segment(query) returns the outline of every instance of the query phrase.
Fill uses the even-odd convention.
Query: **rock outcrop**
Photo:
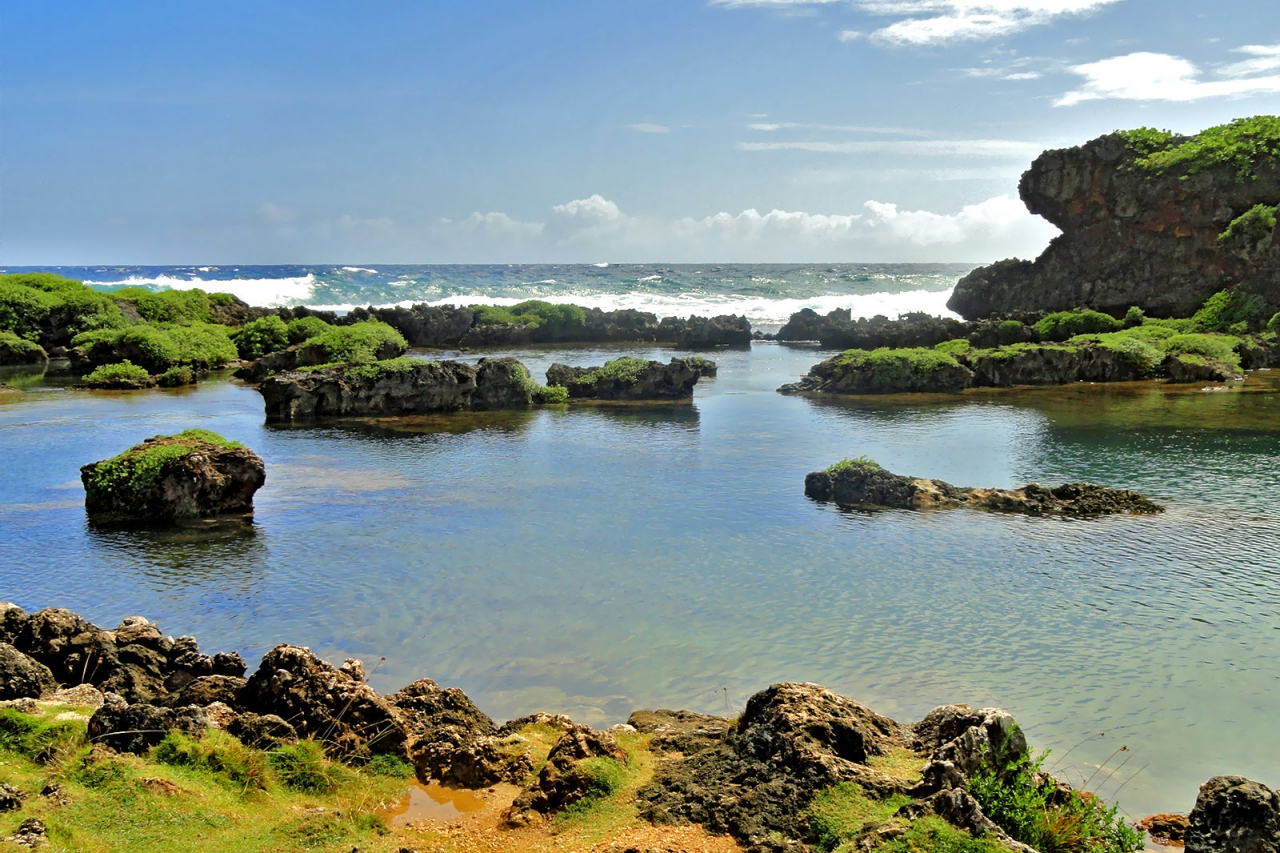
[[[618,401],[681,400],[691,398],[694,386],[702,376],[715,376],[716,368],[715,363],[699,357],[673,358],[666,366],[660,362],[626,357],[611,361],[600,367],[572,367],[557,363],[552,365],[547,371],[547,385],[566,387],[570,399],[588,399]]]
[[[709,349],[728,346],[735,347],[749,347],[752,340],[752,328],[745,316],[735,315],[724,315],[708,318],[693,315],[686,320],[675,318],[665,318],[659,326],[659,338],[664,340],[670,338],[679,349]]]
[[[267,421],[298,421],[334,417],[384,417],[470,410],[482,410],[527,407],[538,387],[522,364],[513,358],[483,359],[476,366],[454,361],[433,362],[410,359],[398,359],[366,365],[340,365],[313,371],[290,371],[269,376],[258,387],[264,398]]]
[[[1280,793],[1261,784],[1238,776],[1218,776],[1210,779],[1201,787],[1194,807],[1189,816],[1184,838],[1186,853],[1280,853]]]
[[[10,700],[24,698],[37,698],[45,693],[56,689],[57,683],[48,667],[20,651],[6,642],[0,642],[0,700]]]
[[[220,675],[234,677],[243,676],[246,664],[238,653],[202,654],[192,637],[165,637],[156,625],[140,617],[125,618],[115,630],[103,630],[68,610],[48,609],[30,614],[13,604],[0,604],[0,640],[47,669],[55,683],[70,686],[85,684],[118,694],[131,703],[161,702],[203,676]],[[43,685],[43,675],[36,676]]]
[[[834,503],[843,508],[938,509],[969,508],[1037,516],[1064,516],[1087,517],[1117,514],[1152,514],[1162,512],[1164,508],[1135,491],[1111,489],[1087,483],[1070,483],[1050,488],[1033,483],[1016,490],[969,488],[956,487],[944,481],[896,475],[869,461],[853,460],[837,464],[825,470],[808,474],[805,480],[805,495],[815,500]]]
[[[1007,260],[975,270],[960,280],[947,307],[969,319],[1022,312],[1049,312],[1088,306],[1118,316],[1135,304],[1152,316],[1190,317],[1210,295],[1229,287],[1260,296],[1271,312],[1280,310],[1280,244],[1272,217],[1269,229],[1220,240],[1232,224],[1256,206],[1280,204],[1280,119],[1261,117],[1206,131],[1196,137],[1108,134],[1078,147],[1044,152],[1021,177],[1019,192],[1029,211],[1045,218],[1063,231],[1035,261]],[[1223,142],[1215,156],[1208,151],[1195,152],[1207,140]]]
[[[91,741],[121,752],[143,753],[163,740],[170,731],[177,731],[198,738],[208,727],[209,721],[203,709],[191,706],[174,709],[145,704],[128,704],[118,697],[113,701],[109,700],[96,710],[88,723],[88,734]]]
[[[599,769],[588,763],[591,759],[603,759],[625,765],[629,758],[610,733],[597,731],[588,726],[574,725],[553,745],[546,762],[535,781],[518,795],[506,815],[507,824],[518,826],[535,824],[545,817],[555,813],[592,794],[601,784]]]
[[[189,430],[178,435],[153,437],[113,458],[81,467],[81,477],[86,493],[86,510],[92,519],[108,522],[164,523],[222,515],[243,515],[252,513],[254,493],[265,483],[265,467],[261,458],[243,446],[202,430]]]

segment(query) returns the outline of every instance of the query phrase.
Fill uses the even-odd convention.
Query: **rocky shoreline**
[[[601,771],[628,767],[637,757],[621,744],[642,742],[654,774],[633,793],[638,816],[656,826],[688,823],[731,837],[747,850],[827,849],[822,818],[842,796],[884,815],[848,830],[842,840],[863,851],[925,831],[958,833],[990,845],[984,849],[1032,853],[1037,849],[1015,838],[990,790],[1021,785],[1048,808],[1104,820],[1098,800],[1041,771],[1014,719],[1002,710],[941,706],[916,723],[897,722],[817,684],[780,683],[752,695],[738,718],[666,710],[637,711],[625,722],[601,731],[556,714],[535,714],[497,725],[460,691],[423,678],[387,696],[373,691],[356,659],[335,667],[303,648],[282,643],[269,651],[251,675],[238,653],[204,654],[192,637],[170,638],[144,617],[128,617],[115,630],[103,630],[67,610],[50,609],[30,614],[10,603],[0,607],[0,729],[16,720],[3,714],[41,714],[41,707],[79,706],[92,713],[71,716],[84,722],[88,762],[113,762],[116,754],[152,755],[173,731],[197,740],[222,731],[253,748],[278,749],[283,745],[314,741],[332,758],[360,767],[387,755],[411,764],[419,779],[466,789],[506,783],[518,787],[503,815],[507,828],[539,826],[597,794]],[[1280,842],[1280,793],[1238,777],[1215,777],[1205,784],[1187,820],[1184,842],[1189,853],[1274,852]],[[1140,836],[1121,822],[1107,824],[1133,841],[1115,849],[1134,849]],[[535,748],[532,731],[550,732],[550,749]],[[15,791],[16,809],[27,795]]]

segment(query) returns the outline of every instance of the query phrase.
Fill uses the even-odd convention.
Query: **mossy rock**
[[[39,364],[47,362],[48,356],[43,347],[12,332],[6,331],[0,331],[0,366]]]
[[[263,460],[245,447],[206,430],[191,429],[177,435],[153,437],[112,458],[82,467],[81,477],[86,493],[86,510],[95,521],[169,522],[231,514],[245,515],[253,511],[253,494],[266,482]]]

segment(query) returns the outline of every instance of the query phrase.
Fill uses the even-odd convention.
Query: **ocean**
[[[665,316],[744,314],[758,330],[776,331],[794,312],[807,307],[824,314],[836,308],[849,308],[856,316],[895,315],[915,311],[951,316],[944,305],[958,278],[974,267],[970,264],[703,265],[601,264],[567,265],[456,265],[442,266],[352,265],[296,266],[121,266],[42,268],[105,290],[125,286],[229,292],[254,306],[272,307],[304,305],[342,312],[357,306],[511,304],[531,299],[571,303],[604,310],[637,309]],[[9,268],[0,272],[29,271],[36,268]]]

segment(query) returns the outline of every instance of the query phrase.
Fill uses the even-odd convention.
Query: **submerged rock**
[[[253,511],[253,496],[265,481],[265,468],[261,458],[241,445],[204,430],[188,430],[178,435],[153,437],[111,459],[83,466],[80,475],[86,491],[86,509],[92,519],[106,521],[169,522],[228,514],[247,514]]]
[[[1220,776],[1212,778],[1201,786],[1195,805],[1189,816],[1184,840],[1187,853],[1280,853],[1280,793],[1261,784],[1238,776]]]
[[[1275,236],[1273,216],[1269,230],[1231,229],[1233,222],[1246,216],[1257,205],[1274,205],[1280,198],[1280,158],[1276,157],[1277,118],[1265,116],[1206,131],[1198,137],[1108,134],[1078,147],[1043,152],[1022,176],[1018,192],[1030,212],[1042,216],[1063,231],[1034,262],[1012,259],[973,271],[958,282],[947,307],[970,319],[1002,312],[1048,312],[1087,306],[1118,315],[1134,304],[1153,316],[1189,316],[1212,294],[1230,285],[1261,297],[1270,313],[1280,309],[1280,242]],[[1203,150],[1217,155],[1161,156],[1180,148],[1185,153],[1208,140]],[[1229,229],[1247,231],[1234,240],[1225,236]]]
[[[859,459],[839,463],[825,470],[808,474],[805,480],[805,495],[815,500],[834,503],[845,508],[940,509],[964,507],[1037,516],[1095,516],[1115,514],[1152,514],[1162,512],[1164,508],[1135,491],[1111,489],[1087,483],[1070,483],[1050,488],[1033,483],[1016,490],[961,488],[942,481],[896,475],[869,460]]]
[[[552,365],[547,372],[547,385],[566,387],[570,399],[587,399],[623,401],[690,399],[695,385],[702,376],[715,376],[716,364],[701,357],[672,358],[669,364],[627,357],[616,359],[598,367],[572,367],[557,363]]]
[[[297,421],[328,417],[382,417],[470,410],[517,408],[530,405],[538,388],[525,367],[513,358],[481,359],[477,366],[454,361],[433,362],[402,358],[365,365],[339,365],[312,371],[290,371],[270,376],[257,387],[264,397],[267,421]]]

